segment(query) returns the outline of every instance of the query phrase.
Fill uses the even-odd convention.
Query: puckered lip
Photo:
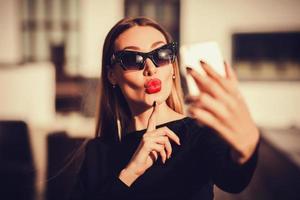
[[[150,79],[145,82],[144,87],[147,88],[155,86],[160,86],[161,84],[161,80],[157,78],[152,78],[154,79]]]
[[[149,94],[151,94],[159,92],[161,89],[161,80],[157,78],[152,78],[154,79],[150,79],[146,81],[144,87],[145,85],[145,92]]]

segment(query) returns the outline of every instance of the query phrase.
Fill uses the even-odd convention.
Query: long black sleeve
[[[201,144],[201,150],[206,149],[205,159],[210,173],[213,181],[218,187],[227,192],[234,193],[238,193],[242,191],[250,183],[251,179],[256,167],[258,158],[258,149],[260,141],[258,143],[252,155],[245,163],[241,165],[233,161],[230,155],[231,149],[228,144],[224,142],[221,138],[219,138],[218,134],[211,129],[207,128],[208,130],[206,136]]]
[[[77,180],[72,192],[70,200],[96,200],[117,199],[126,197],[130,191],[130,188],[118,178],[118,174],[111,171],[108,160],[109,152],[110,151],[109,146],[103,143],[99,140],[92,140],[87,143],[85,155],[80,171],[77,177]]]
[[[129,187],[118,178],[119,173],[128,164],[137,148],[146,130],[141,130],[132,132],[125,134],[120,142],[110,142],[101,138],[92,139],[87,145],[84,160],[77,178],[77,181],[72,194],[71,200],[109,200],[116,199],[145,200],[193,200],[197,199],[208,200],[213,200],[213,185],[215,184],[223,190],[232,193],[237,193],[243,190],[249,183],[256,167],[258,155],[258,144],[253,154],[247,162],[242,165],[234,162],[230,156],[230,147],[210,128],[198,125],[193,119],[186,117],[186,118],[165,123],[157,126],[157,128],[166,126],[174,132],[180,139],[181,146],[171,140],[172,150],[171,159],[167,159],[166,163],[162,163],[160,156],[149,168]]]

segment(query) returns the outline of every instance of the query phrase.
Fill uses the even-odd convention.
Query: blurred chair
[[[57,132],[49,134],[47,139],[48,149],[47,179],[46,194],[46,200],[67,200],[72,188],[83,157],[83,152],[82,152],[86,138],[69,138],[66,132]]]
[[[22,121],[0,121],[0,188],[0,199],[19,200],[33,200],[35,197],[35,176],[36,172],[34,167],[32,154],[30,145],[28,129],[26,123]]]

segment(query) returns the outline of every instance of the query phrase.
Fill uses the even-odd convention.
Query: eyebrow
[[[126,46],[126,47],[122,49],[124,50],[129,49],[136,50],[140,50],[140,48],[136,46]],[[162,43],[165,44],[165,42],[161,41],[156,41],[158,42],[154,42],[151,46],[151,48],[153,48]]]

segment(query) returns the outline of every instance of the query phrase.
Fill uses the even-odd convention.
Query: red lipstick
[[[154,78],[156,79],[151,79],[145,83],[146,92],[150,94],[159,92],[161,89],[161,83],[160,79]]]

